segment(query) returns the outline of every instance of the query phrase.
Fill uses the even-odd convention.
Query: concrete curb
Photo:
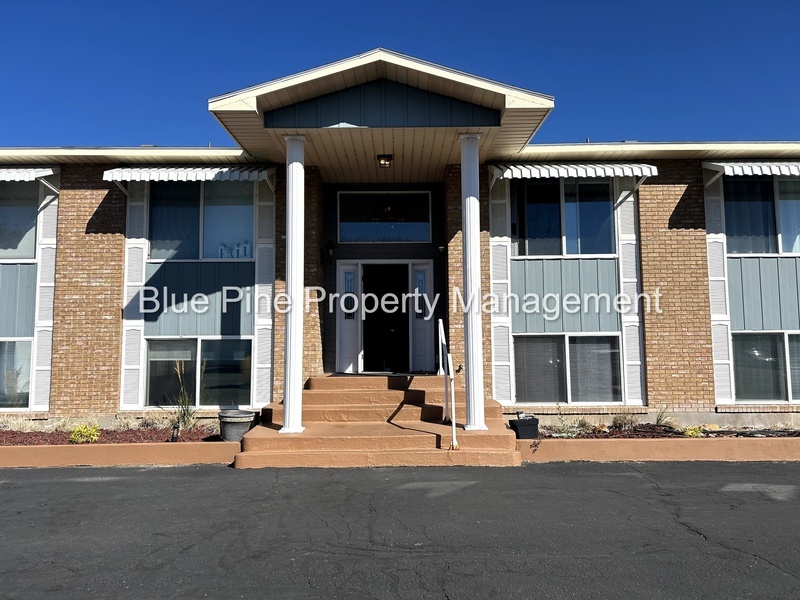
[[[231,464],[236,454],[240,453],[240,442],[166,442],[161,443],[92,444],[70,445],[12,446],[0,446],[0,468],[15,467],[107,466],[121,466],[215,464]]]
[[[660,438],[656,439],[561,439],[517,440],[517,447],[521,452],[523,462],[555,462],[578,461],[606,462],[625,461],[800,461],[800,438]]]

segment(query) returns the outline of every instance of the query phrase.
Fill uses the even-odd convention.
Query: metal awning
[[[658,172],[656,167],[651,165],[634,163],[565,163],[561,164],[541,163],[506,163],[490,165],[490,172],[496,179],[528,179],[551,178],[586,177],[645,177],[656,176]]]
[[[184,181],[188,182],[203,181],[267,181],[274,172],[274,167],[125,167],[106,170],[102,176],[105,181],[121,182],[128,181]]]
[[[35,181],[40,178],[51,176],[58,172],[58,168],[0,168],[0,181],[27,182]]]
[[[702,162],[703,168],[716,171],[727,176],[770,176],[774,175],[791,176],[800,176],[800,162]]]

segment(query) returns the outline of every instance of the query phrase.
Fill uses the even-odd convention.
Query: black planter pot
[[[536,439],[539,435],[539,419],[534,417],[527,417],[523,418],[513,419],[509,421],[510,428],[515,432],[517,439]]]
[[[219,412],[220,430],[220,436],[223,441],[241,441],[243,437],[255,424],[256,413],[250,411],[234,410],[225,410]]]

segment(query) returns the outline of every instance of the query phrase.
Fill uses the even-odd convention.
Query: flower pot
[[[524,418],[512,419],[508,421],[511,428],[515,433],[517,439],[536,439],[539,435],[539,419],[534,417],[526,417]]]
[[[220,430],[220,435],[223,441],[241,441],[243,437],[255,424],[256,413],[250,411],[234,410],[225,410],[219,412]]]

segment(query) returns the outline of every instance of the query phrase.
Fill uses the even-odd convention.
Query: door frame
[[[427,280],[428,290],[425,294],[430,298],[436,297],[433,292],[434,272],[434,259],[388,259],[340,259],[336,261],[336,293],[343,294],[343,272],[355,268],[355,293],[358,298],[362,299],[363,266],[374,264],[405,264],[408,268],[408,280],[407,293],[411,293],[414,288],[414,265],[423,265],[427,270]],[[347,371],[341,368],[341,345],[343,341],[341,336],[345,325],[345,314],[341,307],[341,301],[337,298],[336,307],[335,363],[337,373],[350,373],[357,374],[364,373],[363,321],[360,317],[360,306],[355,318],[356,338],[356,358],[354,371]],[[414,310],[409,310],[407,316],[408,320],[409,350],[408,362],[410,371],[414,371],[414,320],[416,316]],[[431,315],[430,323],[433,329],[434,319]]]

